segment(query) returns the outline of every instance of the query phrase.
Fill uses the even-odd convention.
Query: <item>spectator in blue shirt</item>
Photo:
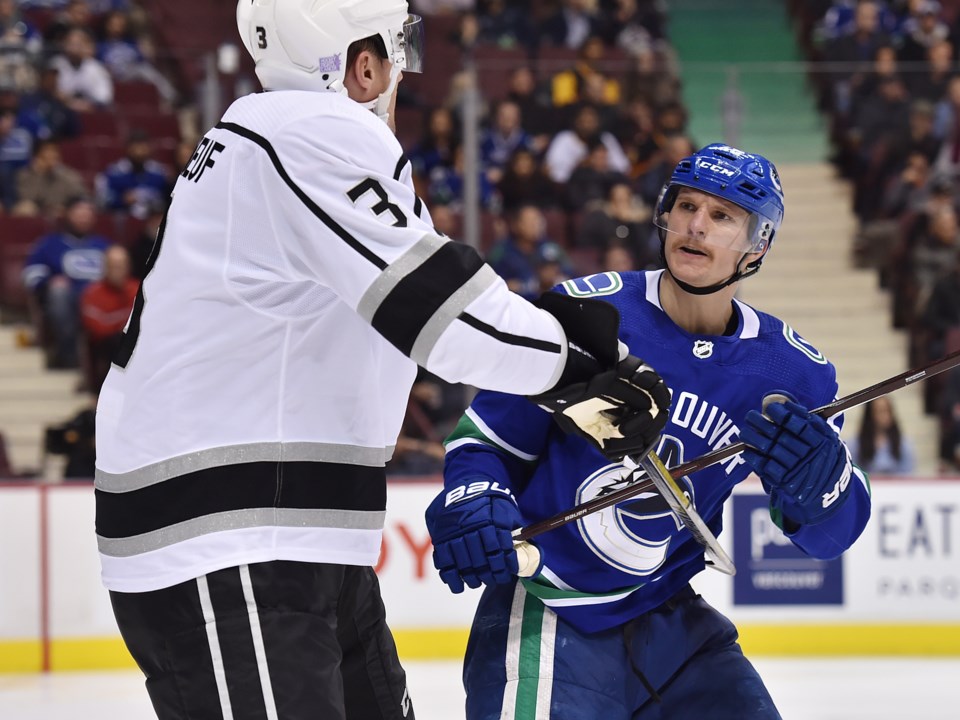
[[[32,157],[33,139],[29,131],[17,125],[16,113],[8,108],[0,109],[0,211],[9,212],[16,202],[16,175],[19,170],[27,165]]]
[[[77,197],[67,202],[63,229],[40,238],[35,244],[26,261],[22,276],[25,287],[31,292],[35,301],[36,320],[39,327],[38,337],[49,338],[52,349],[47,364],[53,368],[78,368],[79,300],[82,292],[90,282],[98,280],[103,276],[104,254],[109,244],[108,240],[92,233],[96,220],[95,206],[87,198]]]
[[[171,105],[176,99],[176,92],[172,85],[151,63],[144,54],[140,44],[131,32],[128,13],[117,10],[109,13],[103,21],[103,37],[97,44],[96,57],[107,69],[113,78],[120,81],[140,81],[153,84],[166,102]]]
[[[569,277],[570,271],[569,262],[559,245],[546,235],[546,220],[541,210],[533,205],[520,206],[512,221],[510,234],[492,248],[486,259],[497,274],[504,279],[511,290],[530,300],[537,299],[544,289],[541,285],[541,265],[554,264],[557,271]]]
[[[496,108],[492,126],[482,133],[480,141],[480,160],[489,181],[494,184],[498,183],[502,177],[511,157],[517,150],[524,149],[534,152],[537,150],[532,136],[523,128],[520,107],[511,100],[503,100]]]
[[[37,119],[45,129],[45,133],[36,135],[41,139],[59,139],[72,138],[78,134],[80,127],[77,112],[68,106],[58,88],[59,72],[57,65],[49,62],[40,72],[38,88],[21,96],[20,101],[21,113]]]
[[[152,144],[148,136],[142,131],[133,130],[128,138],[125,157],[112,164],[96,178],[96,189],[101,208],[114,211],[124,211],[139,219],[145,219],[149,214],[152,207],[166,204],[170,190],[170,182],[166,167],[152,159]]]

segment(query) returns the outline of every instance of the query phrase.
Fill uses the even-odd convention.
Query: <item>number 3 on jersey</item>
[[[378,202],[370,206],[370,211],[379,218],[388,211],[396,221],[391,224],[395,227],[407,227],[407,219],[400,207],[390,201],[387,193],[379,181],[372,178],[367,178],[346,193],[354,206],[362,196],[371,191],[377,196]]]

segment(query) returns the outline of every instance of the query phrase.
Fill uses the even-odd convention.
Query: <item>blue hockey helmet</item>
[[[662,189],[656,208],[656,224],[665,231],[661,218],[672,209],[681,188],[686,187],[705,192],[730,202],[746,210],[751,216],[741,245],[735,248],[744,252],[763,252],[768,248],[781,224],[784,212],[784,197],[780,179],[775,166],[761,155],[753,154],[719,143],[708,145],[677,164],[669,180]]]

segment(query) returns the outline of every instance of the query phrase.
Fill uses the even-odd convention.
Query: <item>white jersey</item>
[[[412,186],[410,166],[386,124],[342,94],[287,91],[251,95],[237,100],[214,129],[207,133],[178,179],[121,350],[100,394],[97,415],[97,531],[104,585],[116,591],[141,592],[170,586],[224,567],[275,559],[360,565],[373,565],[378,558],[386,502],[385,463],[392,453],[418,363],[444,379],[512,393],[533,394],[553,386],[562,371],[567,350],[564,333],[554,318],[515,296],[471,248],[438,235]]]

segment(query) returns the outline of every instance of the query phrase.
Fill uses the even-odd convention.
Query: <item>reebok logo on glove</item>
[[[461,501],[479,496],[487,492],[497,492],[502,493],[507,497],[516,502],[511,490],[509,488],[500,486],[499,482],[477,481],[466,485],[462,485],[452,489],[446,494],[445,501],[445,506],[447,507]]]

